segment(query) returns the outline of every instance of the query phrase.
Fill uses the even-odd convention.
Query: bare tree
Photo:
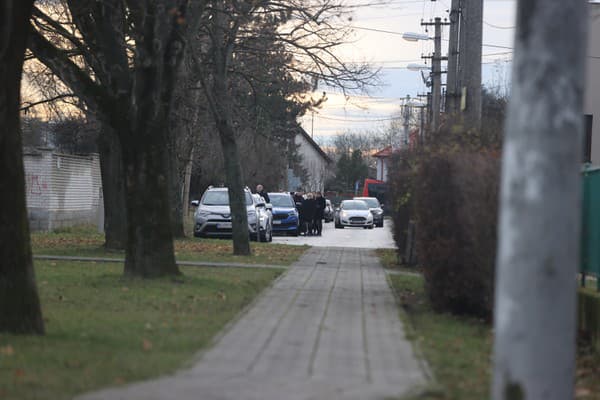
[[[2,0],[0,18],[1,25],[0,44],[0,74],[5,80],[0,89],[0,123],[2,127],[0,134],[0,207],[0,332],[44,334],[44,327],[35,280],[32,259],[25,199],[25,184],[22,154],[19,116],[21,76],[27,37],[27,27],[33,1],[17,0]]]
[[[184,52],[187,24],[195,22],[194,18],[188,18],[190,10],[201,6],[200,2],[154,0],[134,1],[104,0],[99,2],[90,0],[82,1],[67,0],[68,13],[75,30],[70,30],[38,8],[34,10],[29,48],[35,56],[63,81],[110,130],[101,132],[114,134],[120,144],[124,175],[128,226],[125,269],[125,275],[149,277],[179,273],[174,257],[168,188],[168,167],[163,152],[168,146],[168,117],[172,108],[172,95],[179,76],[179,69]],[[69,46],[57,46],[48,36],[60,35]]]
[[[576,276],[578,265],[580,226],[580,171],[582,128],[582,102],[587,19],[586,1],[547,0],[543,2],[518,1],[513,87],[508,111],[504,141],[495,310],[495,331],[493,399],[572,399],[574,395],[574,379],[576,331]],[[567,25],[556,21],[570,21]]]
[[[336,54],[337,47],[344,43],[349,31],[342,17],[348,13],[341,2],[325,0],[301,0],[285,1],[263,0],[249,3],[235,0],[219,0],[211,2],[205,27],[206,45],[200,48],[196,65],[201,71],[202,85],[220,137],[224,158],[232,215],[234,254],[250,254],[246,209],[244,205],[243,183],[235,128],[232,113],[232,100],[230,88],[230,75],[235,72],[234,58],[236,54],[250,53],[261,54],[266,60],[273,54],[284,54],[289,58],[286,67],[289,72],[308,82],[316,82],[339,87],[345,91],[362,89],[372,81],[374,75],[366,65],[353,65],[343,62]],[[266,36],[272,45],[268,50],[259,45]]]

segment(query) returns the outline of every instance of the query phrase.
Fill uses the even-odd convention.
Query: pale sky
[[[421,19],[428,21],[436,17],[447,18],[451,0],[351,0],[347,3],[357,6],[379,2],[381,6],[356,7],[352,24],[355,28],[354,43],[345,46],[341,52],[342,59],[352,61],[366,61],[377,67],[382,68],[381,87],[371,89],[368,94],[359,94],[347,100],[327,88],[319,89],[327,91],[328,100],[322,109],[315,113],[306,115],[301,122],[306,131],[322,142],[325,137],[349,131],[353,132],[378,129],[387,126],[392,118],[396,118],[404,98],[408,95],[412,97],[427,91],[420,74],[406,69],[408,63],[424,64],[421,55],[429,55],[433,50],[433,41],[409,42],[402,39],[402,32],[414,32],[425,33],[425,27],[420,27]],[[484,0],[483,51],[483,82],[485,86],[505,88],[509,81],[515,20],[516,0]],[[446,56],[448,28],[443,27],[442,53]],[[428,34],[433,37],[432,26]]]

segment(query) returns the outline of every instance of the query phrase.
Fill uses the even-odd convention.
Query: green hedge
[[[578,325],[579,331],[589,338],[592,345],[596,351],[600,352],[600,292],[596,292],[588,289],[580,289],[578,293]]]

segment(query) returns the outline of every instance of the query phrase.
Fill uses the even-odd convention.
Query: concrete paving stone
[[[426,382],[426,374],[405,335],[394,296],[388,284],[385,272],[372,252],[366,249],[332,248],[312,248],[262,295],[216,342],[213,347],[199,356],[191,368],[166,377],[83,395],[79,400],[189,400],[195,399],[218,400],[337,400],[365,400],[399,396]]]

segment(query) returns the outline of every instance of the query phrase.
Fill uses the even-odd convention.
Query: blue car
[[[282,193],[268,193],[272,207],[273,225],[273,233],[286,234],[290,234],[297,237],[299,233],[299,215],[292,196],[288,193]]]

